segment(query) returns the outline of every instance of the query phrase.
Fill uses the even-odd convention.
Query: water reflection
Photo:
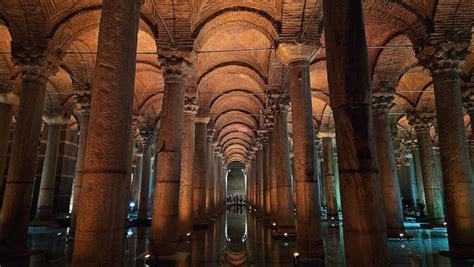
[[[292,240],[273,239],[271,228],[266,226],[243,206],[230,207],[218,217],[214,218],[208,229],[194,230],[191,239],[181,239],[178,248],[178,252],[176,256],[163,259],[155,266],[193,266],[197,267],[206,266],[274,266],[306,266],[299,262],[292,256],[296,251],[296,242]],[[395,266],[473,266],[474,263],[464,262],[455,262],[438,254],[439,250],[447,250],[448,246],[445,229],[423,230],[407,224],[407,233],[415,237],[411,240],[389,240],[389,262]],[[29,246],[34,250],[44,252],[6,262],[0,262],[1,267],[70,266],[73,246],[73,241],[66,242],[66,229],[30,228],[29,237]],[[146,265],[149,243],[149,228],[130,228],[125,230],[124,237],[124,266],[141,267]],[[323,222],[323,230],[326,254],[325,266],[344,266],[343,227],[329,227]]]

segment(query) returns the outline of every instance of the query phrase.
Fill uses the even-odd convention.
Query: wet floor
[[[180,242],[177,255],[162,262],[160,266],[315,266],[315,264],[306,264],[295,257],[296,247],[296,241],[288,239],[274,239],[270,228],[264,226],[262,222],[244,208],[235,208],[225,212],[210,225],[209,229],[196,231],[190,240],[185,238]],[[407,233],[414,237],[410,240],[393,239],[389,241],[389,260],[392,266],[474,266],[474,262],[455,262],[438,254],[439,251],[448,249],[446,229],[436,229],[430,230],[420,229],[416,223],[406,223]],[[73,243],[65,238],[67,229],[63,228],[53,229],[35,227],[30,229],[29,244],[32,250],[41,251],[25,259],[7,263],[0,263],[1,267],[34,266],[69,266],[71,262]],[[126,233],[125,256],[126,261],[124,266],[146,266],[149,228],[129,228]],[[325,263],[319,266],[344,266],[344,254],[342,228],[338,223],[323,223],[323,230],[327,255]]]

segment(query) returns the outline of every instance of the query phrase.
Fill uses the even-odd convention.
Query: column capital
[[[463,83],[462,90],[462,99],[463,105],[469,115],[474,114],[474,81],[466,81]]]
[[[278,90],[272,89],[271,90],[267,90],[266,96],[267,100],[267,104],[271,109],[273,113],[286,112],[289,110],[290,100],[289,94],[286,92],[278,92]]]
[[[212,144],[214,140],[215,130],[216,129],[210,128],[207,131],[207,138],[210,143],[211,141],[211,145]]]
[[[184,113],[188,115],[196,115],[198,111],[199,108],[197,104],[197,97],[195,96],[185,96],[184,99]]]
[[[272,131],[274,126],[274,118],[272,113],[271,108],[270,109],[269,107],[264,110],[264,123],[265,127],[268,131]],[[267,105],[268,106],[269,106],[268,102]]]
[[[298,44],[280,43],[277,49],[277,55],[280,60],[283,64],[288,65],[292,63],[301,61],[310,63],[316,56],[321,48],[321,44],[301,44],[303,45]]]
[[[431,112],[424,112],[412,111],[407,114],[407,118],[409,122],[410,125],[414,128],[417,133],[422,132],[429,132],[431,127],[433,126],[434,116],[435,115]]]
[[[436,44],[430,45],[423,47],[417,51],[416,56],[422,65],[432,73],[432,75],[440,75],[444,74],[455,75],[459,75],[460,71],[460,66],[468,53],[468,49],[470,45],[470,42],[455,42],[447,41]]]
[[[91,101],[91,95],[90,91],[84,91],[79,91],[75,92],[74,97],[74,98],[80,114],[88,114],[90,113]]]
[[[178,56],[174,54],[166,53],[160,53],[158,57],[162,71],[162,74],[164,78],[165,82],[172,82],[181,83],[186,85],[189,77],[194,73],[193,65],[191,61],[181,56]]]
[[[258,130],[257,132],[260,139],[263,145],[264,144],[268,144],[268,130],[264,129],[265,130]]]
[[[66,123],[70,120],[70,116],[71,116],[70,112],[64,111],[63,111],[61,107],[60,110],[55,109],[46,111],[43,116],[43,120],[49,125],[62,125]]]
[[[387,113],[389,108],[392,103],[393,102],[396,88],[396,85],[391,83],[387,81],[380,81],[379,86],[374,88],[372,95],[372,110],[376,113]]]

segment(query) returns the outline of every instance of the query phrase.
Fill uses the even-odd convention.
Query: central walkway
[[[290,239],[275,240],[272,236],[271,228],[266,227],[251,213],[244,207],[231,207],[224,213],[206,230],[199,230],[195,231],[191,240],[184,239],[179,243],[177,256],[164,261],[158,266],[317,266],[313,264],[304,264],[295,257],[296,247],[296,242]],[[449,259],[439,255],[438,251],[448,249],[446,229],[421,230],[418,224],[410,223],[405,223],[406,232],[415,238],[408,241],[404,240],[391,239],[389,243],[389,250],[391,266],[473,266],[474,262],[453,262]],[[32,227],[29,231],[29,241],[32,249],[42,251],[30,257],[29,261],[21,262],[17,261],[1,265],[5,267],[30,266],[70,266],[72,255],[73,243],[66,240],[66,228],[53,229]],[[128,228],[126,235],[125,254],[126,266],[146,266],[145,261],[148,255],[149,228]],[[344,252],[342,234],[342,228],[339,223],[326,223],[322,224],[327,254],[325,266],[344,266]]]

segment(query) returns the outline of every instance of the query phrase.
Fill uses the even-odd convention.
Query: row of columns
[[[393,148],[375,144],[387,139],[387,132],[374,134],[374,124],[386,124],[385,114],[372,112],[372,98],[361,2],[335,1],[324,2],[329,82],[336,129],[343,213],[346,261],[360,265],[387,265],[387,216],[398,213],[398,207],[386,208],[382,192],[389,188],[393,194],[395,189],[391,159],[383,158],[380,151],[389,151]],[[95,80],[87,138],[77,214],[76,235],[73,261],[74,265],[121,265],[125,201],[128,197],[127,181],[131,171],[130,135],[139,10],[139,1],[103,1]],[[294,206],[296,206],[296,230],[298,249],[304,258],[319,257],[323,255],[315,165],[314,136],[312,127],[309,76],[309,57],[293,56],[283,61],[289,68],[289,93],[293,109],[293,137],[295,141],[295,167],[296,203],[293,203],[287,129],[288,97],[286,92],[270,95],[274,124],[269,134],[270,159],[274,159],[270,176],[270,214],[284,231],[291,232],[295,225]],[[444,196],[448,226],[450,252],[457,256],[471,256],[473,251],[474,187],[463,125],[461,99],[459,87],[459,62],[466,47],[450,44],[436,46],[436,52],[420,59],[432,73],[435,92],[444,188]],[[162,58],[165,87],[160,133],[157,146],[156,188],[151,231],[151,253],[157,256],[174,254],[176,246],[177,221],[179,217],[179,196],[182,173],[182,136],[174,133],[184,131],[184,99],[189,63],[183,58],[168,55]],[[17,253],[25,251],[29,209],[37,151],[36,146],[40,130],[47,73],[46,63],[42,61],[33,64],[20,64],[22,84],[18,117],[0,225],[1,245]],[[205,222],[204,216],[215,208],[215,201],[209,201],[216,187],[209,171],[215,169],[212,142],[206,142],[207,122],[205,118],[196,119],[193,194],[193,215],[197,224]],[[437,198],[438,190],[435,180],[425,192],[426,199]],[[421,150],[430,146],[423,143],[425,132],[421,131],[418,142]],[[262,203],[255,194],[251,200],[263,210]],[[382,164],[388,164],[383,169],[386,177],[380,178],[378,171]],[[258,172],[258,164],[254,162],[250,168]],[[287,54],[283,45],[280,54]],[[392,230],[399,222],[394,220]],[[437,206],[431,209],[436,214]]]

